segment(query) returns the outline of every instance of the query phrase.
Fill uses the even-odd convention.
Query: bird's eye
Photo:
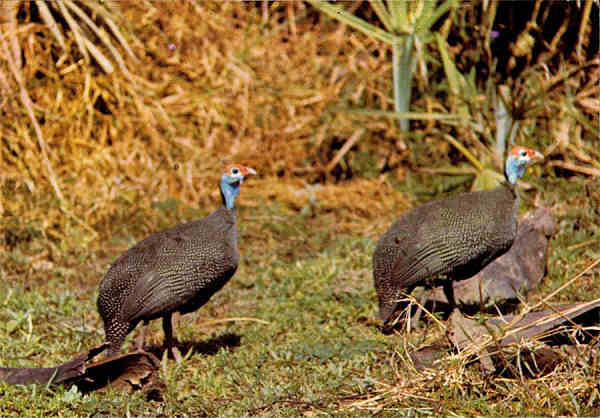
[[[521,150],[519,153],[520,158],[521,157],[525,157],[527,156],[527,152],[525,150]]]
[[[239,169],[237,168],[232,168],[231,171],[232,174],[235,175],[239,174]]]

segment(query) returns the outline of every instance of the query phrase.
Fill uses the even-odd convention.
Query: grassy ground
[[[142,394],[128,395],[108,391],[84,395],[59,388],[1,385],[0,414],[101,414],[200,415],[214,416],[319,414],[364,415],[367,410],[385,413],[515,415],[598,414],[598,370],[564,365],[544,378],[523,381],[502,378],[484,379],[475,365],[467,366],[459,358],[447,355],[438,370],[418,374],[413,368],[405,352],[443,336],[443,328],[432,323],[408,335],[382,336],[375,327],[376,300],[372,285],[370,260],[375,238],[393,218],[392,214],[364,225],[372,234],[336,233],[320,218],[328,216],[325,210],[313,217],[265,201],[255,207],[240,207],[242,263],[234,279],[201,310],[179,318],[176,330],[183,350],[191,353],[181,366],[168,359],[168,370],[161,375],[166,385],[163,402],[147,401]],[[23,265],[27,279],[8,276],[0,288],[0,354],[6,367],[50,366],[73,358],[73,354],[103,341],[102,323],[94,308],[98,282],[111,260],[138,238],[125,232],[107,249],[65,255],[54,263],[21,255],[32,245],[44,242],[35,238],[12,251],[5,269]],[[590,205],[581,204],[585,182],[531,179],[537,185],[541,201],[554,205],[560,228],[551,245],[547,276],[541,290],[529,299],[534,302],[599,257],[598,244],[579,246],[598,234],[597,218]],[[558,296],[557,300],[589,300],[599,296],[597,269]],[[147,346],[158,354],[163,339],[159,321],[155,321]],[[172,212],[151,208],[145,217],[176,222]],[[134,347],[131,336],[126,347]]]
[[[392,109],[389,49],[330,20],[319,20],[305,3],[249,7],[229,3],[177,2],[169,12],[162,3],[135,2],[121,7],[128,26],[137,38],[131,42],[143,64],[137,67],[143,94],[117,73],[109,76],[68,59],[55,66],[51,37],[38,25],[24,25],[19,32],[27,65],[22,70],[38,116],[46,119],[41,128],[53,174],[48,170],[17,94],[0,103],[7,116],[2,118],[0,294],[0,365],[10,367],[43,367],[59,364],[103,340],[102,324],[95,307],[98,283],[116,257],[149,233],[210,212],[218,203],[216,184],[223,161],[234,160],[255,167],[261,175],[246,182],[238,200],[241,264],[233,280],[199,311],[179,318],[175,332],[189,356],[181,366],[168,359],[162,402],[108,390],[87,395],[55,387],[0,385],[0,415],[272,416],[440,414],[479,415],[600,415],[599,367],[564,364],[548,375],[535,379],[485,378],[461,356],[446,354],[439,369],[417,373],[406,353],[444,336],[443,324],[432,323],[409,334],[383,335],[375,328],[376,298],[372,285],[371,256],[377,237],[408,207],[471,187],[471,177],[428,174],[421,169],[464,166],[464,157],[441,138],[450,132],[479,157],[486,157],[485,147],[492,147],[493,116],[481,90],[464,103],[478,128],[445,125],[432,121],[413,121],[409,135],[403,135],[391,119],[341,112],[340,108]],[[549,75],[537,66],[517,82],[514,93],[524,101],[536,97],[522,122],[517,142],[536,147],[549,157],[525,177],[522,211],[541,205],[550,206],[559,226],[549,251],[547,278],[528,300],[533,304],[600,258],[600,190],[595,105],[597,66],[560,78],[576,64],[562,63]],[[454,111],[437,58],[427,57],[432,73],[428,82],[417,76],[414,111]],[[600,297],[597,267],[555,297],[552,302],[582,301]],[[364,135],[331,169],[326,168],[353,134]],[[157,320],[146,343],[158,354],[163,337]],[[458,41],[454,47],[458,61],[467,47]],[[52,185],[52,174],[63,195],[59,197]],[[124,346],[131,349],[136,331]],[[468,59],[477,59],[476,47]]]

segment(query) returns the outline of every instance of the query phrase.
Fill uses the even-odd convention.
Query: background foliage
[[[374,329],[375,299],[371,284],[370,259],[374,241],[407,207],[443,194],[493,184],[501,162],[500,138],[537,148],[548,158],[525,179],[524,209],[542,204],[552,207],[560,228],[552,244],[547,281],[539,293],[549,292],[599,257],[600,188],[598,2],[502,2],[458,3],[429,27],[427,41],[416,46],[408,132],[401,132],[394,110],[392,46],[337,22],[305,2],[107,2],[63,0],[54,2],[3,2],[0,47],[0,324],[0,358],[5,366],[47,366],[68,360],[76,353],[102,340],[101,322],[95,308],[96,286],[112,260],[148,233],[209,212],[220,202],[216,184],[223,164],[232,160],[255,167],[261,176],[246,183],[239,200],[242,264],[234,280],[202,310],[182,318],[176,332],[193,349],[187,362],[165,372],[165,400],[154,406],[141,395],[131,398],[111,392],[87,396],[48,388],[0,386],[2,414],[21,413],[34,407],[51,414],[112,412],[142,414],[314,414],[333,411],[362,415],[360,410],[479,414],[598,414],[598,372],[566,365],[550,377],[524,382],[504,379],[485,381],[461,359],[450,356],[438,372],[419,374],[408,365],[404,351],[443,334],[443,329],[384,338]],[[597,296],[597,267],[558,297],[562,300],[586,300]],[[341,4],[346,12],[383,30],[381,21],[367,1]],[[157,345],[163,338],[156,326],[152,342]],[[89,19],[69,19],[80,11]],[[240,317],[270,322],[236,321]]]

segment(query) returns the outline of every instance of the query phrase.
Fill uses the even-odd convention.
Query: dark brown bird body
[[[106,339],[111,344],[108,356],[118,354],[123,341],[127,334],[133,330],[140,321],[147,321],[162,317],[165,327],[170,326],[171,314],[175,312],[186,313],[194,311],[206,303],[214,293],[223,287],[236,271],[238,263],[237,236],[235,209],[228,209],[224,205],[206,217],[152,234],[124,253],[111,267],[101,282],[98,300],[98,308],[105,325]]]
[[[399,218],[385,233],[377,244],[373,257],[373,266],[375,287],[379,298],[379,317],[385,324],[391,319],[403,294],[408,294],[418,285],[433,286],[441,279],[442,283],[469,278],[494,259],[507,251],[516,237],[519,199],[516,187],[506,182],[491,190],[461,194],[422,205]]]
[[[124,253],[111,267],[101,282],[97,303],[99,312],[104,322],[106,339],[110,344],[108,356],[118,355],[124,339],[142,320],[146,323],[162,316],[166,344],[177,361],[181,361],[181,355],[174,345],[171,317],[174,312],[186,313],[194,311],[206,303],[214,293],[221,289],[235,273],[238,265],[237,230],[234,201],[246,176],[257,173],[253,168],[232,164],[223,172],[219,183],[223,205],[203,219],[191,221],[151,235]],[[138,350],[143,348],[143,330],[138,343]]]

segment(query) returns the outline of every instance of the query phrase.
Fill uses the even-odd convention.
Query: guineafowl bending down
[[[523,174],[526,167],[533,162],[543,158],[542,153],[518,146],[511,150],[505,164],[506,182],[491,190],[466,193],[424,204],[399,218],[380,238],[373,255],[373,276],[379,302],[379,317],[383,322],[383,332],[390,331],[390,325],[399,306],[399,300],[419,285],[433,286],[441,279],[451,310],[455,308],[452,281],[469,278],[510,248],[516,236],[519,198],[516,182]]]
[[[195,311],[207,302],[214,293],[221,289],[234,274],[238,264],[237,231],[234,201],[240,190],[240,185],[248,174],[256,174],[254,169],[239,165],[229,165],[221,176],[220,187],[223,205],[203,219],[192,221],[152,234],[121,255],[111,267],[100,284],[97,306],[104,323],[106,339],[110,346],[107,356],[117,355],[126,336],[143,320],[146,324],[151,320],[162,317],[166,345],[177,361],[181,361],[181,355],[173,345],[172,314],[177,311],[183,314]],[[137,348],[142,349],[143,330]]]

